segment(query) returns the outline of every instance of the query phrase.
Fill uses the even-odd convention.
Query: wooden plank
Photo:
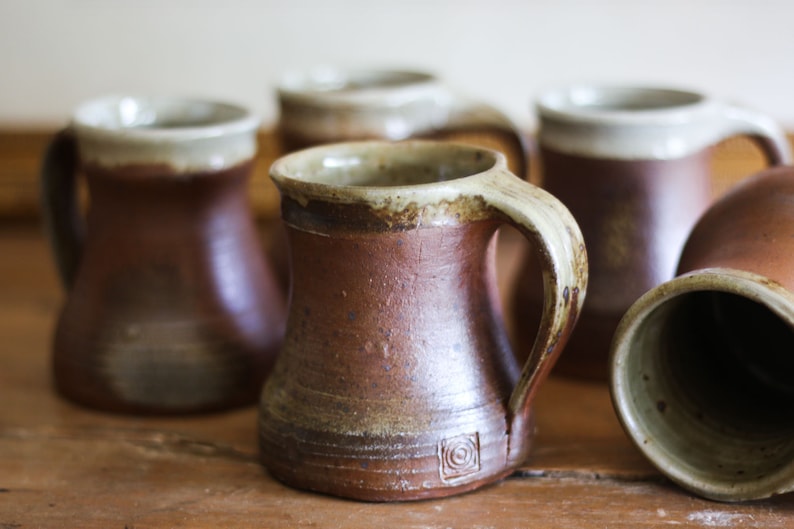
[[[48,351],[52,324],[63,298],[40,230],[34,225],[18,225],[0,222],[0,396],[0,528],[49,527],[119,528],[170,527],[382,527],[429,528],[470,527],[596,528],[691,527],[794,527],[794,494],[746,504],[721,504],[695,498],[662,478],[629,442],[616,420],[605,385],[553,378],[540,391],[536,405],[538,437],[530,458],[510,479],[469,494],[446,499],[404,504],[372,504],[347,501],[289,489],[270,478],[257,462],[255,407],[203,416],[168,418],[144,418],[103,414],[77,407],[54,395],[50,378]],[[500,250],[503,263],[514,263],[515,239],[508,237]]]

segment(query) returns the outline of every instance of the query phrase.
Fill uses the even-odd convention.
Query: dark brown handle
[[[790,152],[786,147],[787,143],[782,144],[779,140],[773,139],[767,136],[755,135],[750,135],[749,137],[761,150],[768,164],[774,166],[787,164],[791,163],[791,157]]]
[[[791,146],[784,131],[772,118],[754,110],[731,104],[724,104],[722,112],[722,118],[720,139],[726,139],[731,136],[746,135],[760,147],[769,165],[780,165],[792,163]]]
[[[506,153],[516,166],[511,168],[514,173],[524,179],[528,179],[529,162],[528,157],[529,150],[528,139],[506,115],[497,109],[487,104],[474,101],[469,101],[462,98],[457,98],[452,106],[452,110],[443,131],[449,133],[488,134],[498,138],[510,147],[510,152]],[[516,158],[510,157],[510,153],[515,153]]]
[[[68,290],[74,281],[82,250],[84,227],[77,200],[76,181],[78,163],[77,142],[71,129],[65,129],[57,134],[46,149],[41,170],[41,196],[42,212],[46,230],[53,251],[58,272],[63,286]]]

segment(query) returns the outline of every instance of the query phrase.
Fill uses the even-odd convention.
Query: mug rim
[[[155,143],[188,141],[228,136],[255,131],[261,124],[260,118],[255,115],[246,107],[231,103],[209,99],[173,96],[120,94],[108,95],[85,101],[76,108],[72,114],[71,125],[79,135],[88,135],[96,137],[118,138],[127,141],[138,141]],[[173,109],[205,114],[210,113],[210,117],[204,121],[195,120],[196,116],[191,116],[184,126],[156,126],[157,109]],[[135,113],[149,109],[149,117],[142,118]]]
[[[661,85],[579,83],[544,90],[536,99],[535,106],[540,118],[606,125],[641,125],[686,122],[690,116],[712,106],[713,100],[703,92],[686,88]],[[598,107],[597,101],[606,97],[612,98],[621,97],[627,100],[639,97],[645,98],[648,102],[646,107],[633,107],[620,108],[615,104]],[[662,100],[668,98],[669,103]]]
[[[317,199],[328,202],[349,203],[369,203],[397,208],[408,202],[428,203],[456,199],[461,193],[460,187],[451,184],[473,179],[495,170],[508,170],[505,155],[495,150],[463,143],[434,140],[413,139],[400,141],[372,140],[341,142],[311,147],[282,156],[271,165],[270,176],[282,192],[302,203]],[[480,162],[479,157],[483,157],[482,165],[465,174],[442,180],[408,184],[388,185],[337,184],[298,177],[304,169],[296,170],[296,166],[305,166],[310,163],[323,161],[324,166],[328,167],[322,159],[347,155],[350,159],[369,153],[368,158],[375,162],[376,154],[389,151],[394,160],[404,164],[407,157],[395,155],[409,151],[425,156],[440,152],[447,155],[452,159],[460,159],[452,154],[464,152],[475,157],[475,161]],[[384,164],[384,157],[381,153],[379,164]]]
[[[721,501],[739,501],[764,498],[794,489],[794,460],[761,479],[739,483],[732,480],[704,479],[700,476],[689,475],[686,470],[687,465],[674,457],[666,447],[656,442],[643,442],[654,437],[641,423],[645,422],[638,410],[632,390],[631,376],[626,367],[631,350],[630,345],[648,316],[664,305],[683,295],[698,292],[720,292],[739,295],[762,305],[790,325],[794,326],[794,293],[764,276],[751,272],[737,269],[716,267],[695,270],[677,277],[652,289],[637,300],[627,311],[614,334],[610,355],[610,391],[617,418],[634,445],[666,476],[681,486],[704,497]]]
[[[281,102],[296,103],[315,106],[354,106],[372,104],[387,99],[391,105],[412,100],[436,91],[440,83],[437,76],[425,70],[396,68],[353,68],[328,67],[289,72],[282,77],[275,90]],[[393,80],[385,84],[371,83],[372,78]],[[351,83],[359,83],[347,87]]]

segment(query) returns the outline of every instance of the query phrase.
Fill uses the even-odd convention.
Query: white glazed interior
[[[679,484],[705,497],[728,501],[762,498],[794,488],[794,384],[789,370],[768,361],[778,355],[794,356],[794,297],[783,288],[747,272],[725,269],[712,269],[681,276],[649,292],[629,310],[616,334],[613,346],[612,389],[616,410],[627,432],[643,453],[663,472]],[[764,317],[754,322],[731,319],[729,311],[737,306],[729,302],[750,306]],[[766,350],[757,336],[764,334],[784,338],[774,341],[780,350]],[[764,369],[759,369],[765,354],[767,363]],[[717,322],[720,317],[730,321],[728,325]]]
[[[425,72],[397,70],[347,70],[327,68],[303,72],[297,72],[286,75],[278,87],[279,96],[284,99],[320,106],[351,105],[355,106],[371,104],[397,103],[410,100],[433,91],[433,86],[438,82],[433,75]]]
[[[166,165],[178,171],[203,171],[224,169],[250,159],[256,154],[256,132],[260,121],[244,108],[229,104],[202,100],[159,97],[113,96],[87,102],[76,109],[72,121],[72,126],[76,133],[83,162],[108,167],[143,164],[148,165]]]
[[[540,98],[540,103],[545,109],[563,114],[567,113],[576,114],[581,119],[605,120],[622,121],[657,119],[666,119],[667,115],[659,112],[684,108],[701,103],[705,100],[703,95],[693,92],[663,88],[614,86],[573,86],[568,89],[548,92]]]

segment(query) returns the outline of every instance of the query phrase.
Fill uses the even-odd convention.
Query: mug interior
[[[492,151],[471,146],[442,142],[409,141],[400,143],[378,142],[362,142],[342,144],[313,148],[287,156],[274,165],[274,175],[317,185],[372,188],[379,187],[412,186],[449,181],[481,173],[495,166],[500,159],[500,155]]]
[[[681,90],[660,88],[605,86],[581,86],[548,93],[540,98],[540,106],[560,112],[599,113],[625,112],[629,113],[668,110],[700,103],[705,97],[698,93]]]
[[[622,379],[634,410],[631,414],[643,436],[636,442],[662,455],[662,469],[671,460],[682,476],[692,476],[694,481],[723,487],[763,480],[794,461],[794,327],[766,305],[735,293],[715,291],[694,291],[677,296],[661,304],[645,317],[627,344],[631,354],[625,355],[626,366]]]
[[[209,101],[171,98],[153,98],[125,96],[101,99],[89,102],[78,108],[75,114],[75,122],[79,125],[106,130],[133,130],[137,129],[160,130],[170,130],[189,129],[230,124],[252,118],[246,109],[229,104]]]
[[[282,90],[298,92],[322,93],[345,92],[378,89],[394,88],[432,81],[435,77],[423,72],[392,70],[361,70],[345,71],[328,69],[330,70],[319,70],[304,74],[299,74],[287,77],[282,84]]]

